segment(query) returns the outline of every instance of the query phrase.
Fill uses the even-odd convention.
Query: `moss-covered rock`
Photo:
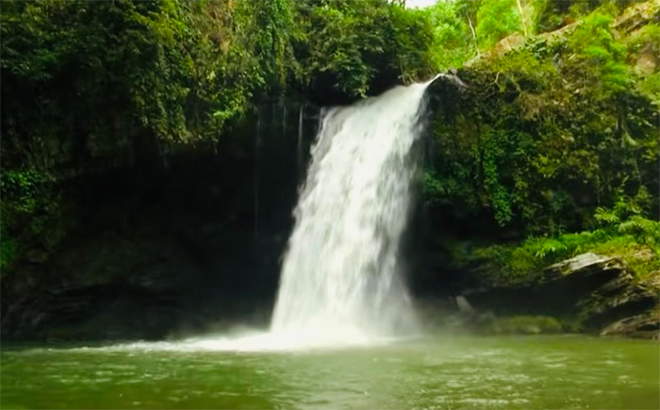
[[[560,333],[564,330],[562,325],[558,319],[548,316],[517,316],[499,317],[491,316],[482,320],[478,324],[478,330],[483,333],[490,334],[547,334]]]
[[[642,281],[636,280],[630,268],[619,258],[586,253],[550,266],[532,283],[527,282],[523,285],[503,286],[477,291],[467,295],[468,301],[479,311],[490,311],[497,315],[527,318],[512,320],[493,319],[492,323],[486,323],[486,327],[496,332],[505,332],[509,329],[524,328],[529,325],[529,329],[533,329],[529,317],[548,316],[567,318],[564,328],[568,330],[582,329],[588,332],[606,335],[635,333],[633,329],[640,326],[646,329],[649,325],[648,312],[658,308],[658,292],[655,286],[655,274]],[[639,333],[640,336],[654,336],[649,333]],[[638,316],[642,319],[630,319]]]

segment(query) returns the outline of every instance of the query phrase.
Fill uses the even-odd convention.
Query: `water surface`
[[[179,349],[177,344],[143,344],[130,346],[96,347],[65,346],[49,347],[3,346],[1,392],[2,408],[130,408],[333,409],[516,409],[571,408],[614,409],[624,408],[659,409],[659,352],[657,342],[615,339],[603,339],[580,336],[462,337],[433,337],[375,346],[278,352],[249,352]]]

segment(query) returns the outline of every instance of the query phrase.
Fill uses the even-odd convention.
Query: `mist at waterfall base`
[[[366,99],[349,106],[332,108],[324,111],[316,142],[312,149],[312,158],[294,213],[296,221],[283,261],[279,289],[270,327],[267,331],[240,329],[225,334],[191,338],[172,343],[135,343],[127,346],[152,349],[231,350],[283,350],[304,348],[349,346],[385,343],[418,333],[418,325],[410,298],[401,277],[400,241],[407,224],[412,200],[412,186],[417,170],[412,147],[421,134],[423,125],[424,93],[430,82],[396,87],[379,96]]]

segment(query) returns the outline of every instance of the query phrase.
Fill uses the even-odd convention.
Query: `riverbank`
[[[607,257],[590,253],[585,253],[549,266],[532,276],[516,277],[494,284],[492,279],[507,275],[485,275],[483,269],[493,269],[483,265],[474,269],[471,287],[455,299],[460,314],[456,318],[458,324],[480,333],[491,334],[504,334],[575,333],[580,332],[603,336],[621,336],[637,338],[656,339],[660,338],[660,272],[655,271],[641,278],[619,257]]]

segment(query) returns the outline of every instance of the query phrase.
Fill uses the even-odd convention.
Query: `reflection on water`
[[[124,345],[95,348],[6,348],[2,353],[2,408],[226,408],[371,409],[376,408],[449,409],[632,408],[659,409],[658,344],[652,342],[567,336],[563,337],[429,338],[342,349],[250,352],[240,351],[194,350],[190,340],[184,343]]]

